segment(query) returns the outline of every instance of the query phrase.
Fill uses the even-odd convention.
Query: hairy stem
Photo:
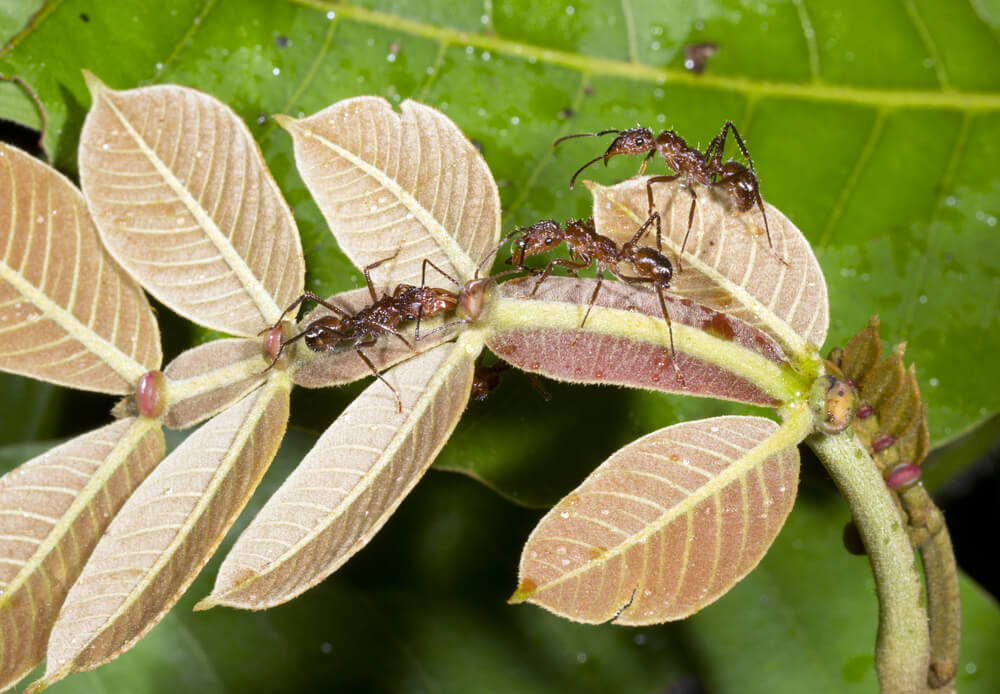
[[[908,517],[913,544],[917,546],[921,557],[927,587],[928,609],[930,620],[930,666],[928,682],[934,692],[954,691],[952,684],[957,670],[960,635],[961,616],[957,566],[950,538],[943,516],[921,483],[917,483],[902,489],[899,495],[901,504]]]
[[[880,473],[853,431],[849,429],[837,435],[813,434],[806,441],[823,463],[847,502],[868,554],[875,580],[879,609],[879,626],[876,640],[875,663],[880,688],[883,694],[926,692],[930,649],[927,619],[920,576],[905,524]]]

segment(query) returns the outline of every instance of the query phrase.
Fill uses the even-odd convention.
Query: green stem
[[[853,431],[849,429],[837,435],[814,434],[806,440],[825,466],[847,502],[868,554],[874,576],[879,607],[879,623],[875,653],[876,670],[881,692],[907,694],[927,691],[929,656],[929,634],[920,576],[904,522],[880,473]]]
[[[921,483],[917,483],[903,489],[899,494],[900,502],[909,519],[913,543],[917,546],[922,560],[927,588],[928,610],[930,621],[930,659],[929,682],[933,692],[953,691],[952,684],[957,670],[961,627],[961,616],[957,566],[949,534],[942,515]]]

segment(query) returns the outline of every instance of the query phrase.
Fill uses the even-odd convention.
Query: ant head
[[[656,141],[651,131],[646,128],[634,128],[623,131],[611,144],[603,156],[604,162],[606,166],[609,158],[617,154],[634,155],[647,153],[656,146]]]
[[[563,239],[562,230],[558,223],[553,220],[543,220],[525,229],[523,233],[513,244],[514,249],[515,264],[520,265],[526,257],[547,251],[558,245]]]
[[[759,199],[759,185],[755,175],[740,163],[731,161],[726,163],[721,169],[721,181],[739,211],[746,212],[750,210]]]

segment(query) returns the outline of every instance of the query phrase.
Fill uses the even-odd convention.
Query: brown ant
[[[728,193],[740,212],[747,212],[756,204],[762,215],[769,246],[773,252],[773,245],[753,163],[743,140],[731,121],[727,121],[719,134],[713,138],[704,153],[690,146],[673,131],[666,130],[654,137],[650,129],[638,128],[623,130],[609,129],[594,133],[583,133],[565,136],[556,140],[553,146],[572,138],[598,136],[614,133],[618,134],[605,153],[587,162],[573,174],[570,184],[571,190],[579,173],[602,158],[606,167],[609,158],[617,154],[634,155],[646,154],[637,174],[641,176],[650,160],[658,151],[675,174],[651,176],[646,180],[649,220],[655,220],[657,235],[657,249],[662,250],[660,216],[654,205],[652,184],[672,181],[685,176],[686,187],[692,198],[687,229],[678,256],[678,267],[691,230],[697,198],[693,185],[695,181],[709,187],[720,187]],[[732,160],[723,163],[722,158],[727,138],[730,131],[749,167]]]
[[[470,400],[482,401],[488,398],[491,394],[500,385],[501,374],[511,368],[509,363],[501,360],[491,365],[480,365],[475,367],[470,396]],[[525,372],[531,385],[540,396],[547,402],[551,401],[552,396],[543,386],[538,376],[531,372]]]
[[[515,268],[528,270],[534,274],[541,274],[530,295],[534,295],[541,283],[548,278],[557,265],[566,267],[574,277],[579,270],[596,263],[598,280],[579,328],[584,326],[603,282],[605,270],[628,284],[651,284],[658,296],[663,316],[668,327],[673,368],[680,382],[684,382],[677,365],[671,322],[663,293],[672,280],[673,268],[670,260],[656,249],[640,246],[639,241],[648,230],[653,218],[649,217],[634,236],[619,249],[615,241],[596,232],[592,218],[587,220],[568,220],[563,227],[553,220],[544,220],[522,230],[522,234],[513,244],[514,249],[510,261]],[[550,250],[565,242],[571,259],[555,259],[542,271],[526,268],[523,263],[526,257]],[[618,265],[623,262],[630,263],[638,276],[626,276]]]
[[[433,316],[457,308],[460,297],[453,292],[437,288],[399,284],[391,295],[386,294],[378,298],[369,272],[392,257],[368,265],[363,271],[373,302],[352,314],[310,292],[303,293],[288,307],[270,330],[279,325],[287,314],[307,299],[325,307],[336,314],[322,316],[310,322],[304,330],[281,342],[268,368],[273,367],[289,344],[302,339],[311,351],[320,352],[329,350],[346,340],[354,340],[355,351],[376,377],[392,390],[397,399],[398,411],[402,413],[402,403],[398,392],[381,374],[361,348],[374,346],[381,335],[396,335],[409,349],[414,348],[396,328],[401,322]]]

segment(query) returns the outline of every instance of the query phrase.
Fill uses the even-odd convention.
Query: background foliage
[[[826,352],[879,313],[887,342],[906,341],[925,398],[934,443],[952,442],[945,472],[931,474],[955,500],[974,454],[995,442],[1000,398],[994,361],[1000,276],[1000,175],[1000,7],[996,2],[942,3],[926,0],[821,3],[802,0],[700,3],[624,0],[617,2],[374,2],[360,3],[189,0],[164,6],[106,0],[49,2],[30,20],[23,3],[0,3],[0,32],[13,38],[0,57],[0,73],[33,86],[47,115],[44,143],[56,167],[74,176],[77,138],[89,101],[79,69],[88,68],[113,88],[168,82],[201,88],[231,105],[251,128],[301,227],[311,290],[324,295],[363,284],[360,274],[339,252],[294,168],[291,140],[268,116],[310,114],[338,99],[360,94],[419,99],[444,111],[478,144],[500,184],[505,231],[548,217],[588,216],[589,195],[567,189],[570,172],[603,149],[599,141],[575,140],[553,151],[550,143],[562,134],[638,124],[675,130],[701,147],[731,118],[749,143],[765,197],[784,211],[813,243],[830,285],[832,323]],[[612,451],[639,435],[677,420],[746,409],[640,392],[550,385],[554,401],[544,403],[517,374],[488,403],[472,405],[436,466],[466,471],[500,496],[465,478],[431,474],[372,545],[335,577],[288,606],[257,615],[218,610],[193,616],[186,608],[209,590],[211,567],[171,617],[131,654],[92,675],[72,677],[55,692],[96,684],[133,691],[179,683],[211,690],[264,691],[319,682],[397,691],[490,691],[517,683],[522,690],[656,691],[690,677],[717,691],[803,691],[871,690],[875,608],[867,565],[841,551],[838,535],[847,513],[816,466],[807,463],[799,504],[761,567],[718,603],[683,624],[640,630],[572,625],[533,609],[502,604],[513,588],[518,549],[538,514],[508,501],[543,507],[570,488]],[[21,442],[73,434],[104,422],[108,404],[3,375],[2,439],[10,465],[30,457]],[[1000,614],[992,600],[966,584],[965,638],[959,683],[962,692],[1000,688],[986,656],[1000,645]],[[265,498],[358,388],[295,393],[292,417],[302,431],[285,446],[258,498]],[[39,116],[17,84],[0,84],[0,115],[37,128]],[[167,359],[205,335],[160,309]],[[701,76],[683,70],[683,45],[707,39],[721,46]],[[633,174],[638,163],[629,159],[589,174],[607,184]]]

